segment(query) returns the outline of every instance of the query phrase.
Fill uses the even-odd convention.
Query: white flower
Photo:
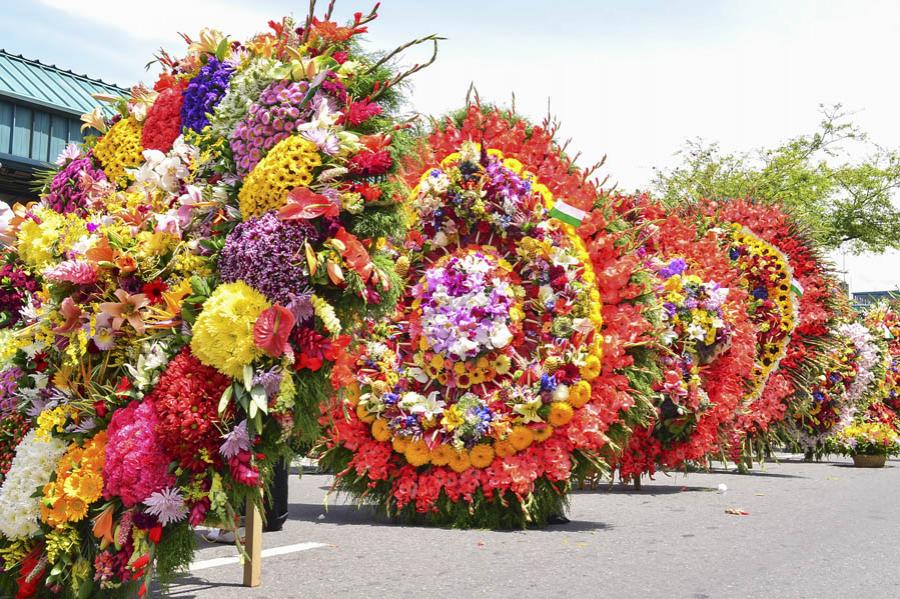
[[[494,349],[500,349],[507,346],[514,337],[508,327],[503,323],[496,324],[491,332],[490,341]]]
[[[12,209],[6,203],[0,202],[0,247],[5,246],[12,246],[15,242],[15,235],[10,223],[15,215]]]
[[[696,323],[692,323],[687,327],[686,332],[689,338],[694,339],[701,342],[705,340],[706,336],[706,332],[704,328],[700,325]]]
[[[17,448],[9,471],[0,489],[0,533],[9,539],[26,538],[34,536],[40,532],[38,521],[40,513],[40,496],[32,496],[49,482],[51,475],[55,472],[57,463],[68,447],[63,440],[55,438],[43,439],[38,438],[33,430],[26,434]]]
[[[427,397],[416,393],[410,392],[403,395],[400,402],[401,407],[406,409],[413,414],[420,414],[426,419],[431,419],[443,413],[446,403],[442,400],[437,399],[439,395],[438,391],[433,391]]]
[[[567,400],[569,396],[569,387],[564,384],[559,384],[555,389],[552,394],[552,398],[554,402],[562,402]]]

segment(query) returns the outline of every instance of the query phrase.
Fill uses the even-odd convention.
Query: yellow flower
[[[583,379],[570,387],[568,402],[575,408],[581,408],[591,399],[591,384],[584,380]]]
[[[504,375],[508,373],[510,369],[511,365],[511,361],[509,357],[505,355],[501,355],[494,359],[493,368],[496,373],[500,375]]]
[[[397,453],[404,453],[410,442],[407,437],[393,437],[392,442],[392,449]]]
[[[234,378],[242,376],[244,366],[249,364],[262,355],[262,351],[255,346],[253,328],[260,314],[271,306],[263,295],[242,281],[238,281],[218,286],[205,302],[194,326],[191,347],[192,352],[203,364],[214,367],[221,372]]]
[[[552,426],[548,425],[544,425],[542,426],[537,426],[532,429],[534,436],[535,442],[542,442],[550,438],[553,434],[554,430]]]
[[[494,450],[490,445],[480,444],[471,449],[470,456],[471,465],[476,468],[486,468],[492,464],[494,457]]]
[[[430,451],[426,443],[422,440],[418,440],[410,443],[406,448],[404,454],[407,461],[411,466],[418,467],[427,464],[430,460]]]
[[[374,439],[380,442],[386,442],[390,440],[392,436],[392,433],[386,420],[382,419],[377,419],[372,423],[371,432]]]
[[[559,427],[568,423],[572,418],[574,414],[573,408],[569,404],[561,402],[554,402],[551,405],[548,421],[555,427]]]
[[[524,426],[515,426],[509,434],[508,440],[516,451],[522,451],[531,445],[534,439],[533,432],[528,428]]]
[[[455,454],[455,450],[449,445],[445,444],[441,444],[432,451],[431,458],[431,463],[437,466],[443,466],[448,464]]]
[[[516,453],[516,449],[509,440],[496,440],[493,446],[496,456],[501,457],[508,457],[513,455]]]
[[[600,375],[601,371],[601,361],[596,355],[591,355],[586,358],[584,366],[580,370],[581,377],[588,381],[592,381]]]
[[[277,143],[246,177],[239,193],[240,211],[244,220],[259,216],[273,209],[279,209],[285,204],[288,192],[297,187],[307,187],[314,181],[313,169],[321,165],[321,159],[316,145],[300,136],[291,136]]]
[[[449,432],[451,432],[459,426],[463,424],[464,420],[456,404],[454,404],[451,408],[444,411],[444,415],[441,421],[441,425]]]
[[[356,414],[359,419],[364,423],[370,424],[376,420],[376,415],[370,414],[365,404],[359,402],[356,406]]]
[[[469,453],[464,450],[460,451],[454,451],[448,465],[457,473],[461,473],[470,468],[471,464]]]
[[[118,121],[96,144],[93,151],[94,155],[100,162],[108,178],[116,183],[121,187],[125,187],[134,178],[126,173],[126,168],[136,168],[143,162],[141,139],[141,127],[133,117]]]

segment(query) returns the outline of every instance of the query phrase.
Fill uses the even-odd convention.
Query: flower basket
[[[883,454],[879,455],[854,454],[852,456],[855,468],[884,468],[886,461],[886,455]]]

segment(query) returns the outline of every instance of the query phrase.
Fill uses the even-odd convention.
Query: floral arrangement
[[[430,62],[399,73],[391,65],[404,48],[436,40],[430,35],[381,57],[364,54],[357,41],[378,13],[357,13],[345,27],[331,19],[332,2],[324,15],[269,22],[270,30],[242,42],[210,29],[191,39],[185,56],[158,55],[162,73],[152,86],[135,85],[129,97],[114,101],[117,114],[109,119],[98,109],[82,118],[98,134],[64,150],[39,202],[2,211],[0,223],[3,256],[0,295],[0,460],[4,475],[0,489],[0,588],[24,597],[47,593],[64,596],[143,595],[154,572],[165,582],[192,559],[195,525],[234,526],[237,512],[248,501],[259,504],[275,463],[295,445],[311,445],[319,435],[319,403],[344,385],[354,358],[344,350],[365,317],[390,314],[403,289],[385,238],[403,232],[404,185],[387,177],[398,168],[410,134],[398,120],[401,83]]]
[[[749,292],[749,312],[757,333],[757,357],[755,369],[750,379],[751,387],[748,393],[748,401],[757,401],[772,373],[776,371],[785,353],[797,320],[797,308],[794,294],[791,289],[793,273],[788,260],[777,248],[759,237],[745,227],[734,223],[729,247],[729,256],[741,273],[741,283]]]
[[[900,313],[896,300],[888,302],[881,302],[868,311],[865,318],[866,325],[872,330],[875,337],[883,339],[887,346],[884,356],[884,375],[881,379],[879,395],[880,402],[895,412],[900,410]]]
[[[860,350],[849,336],[840,336],[828,357],[826,369],[813,383],[811,387],[812,403],[808,411],[793,414],[794,424],[797,430],[797,442],[804,451],[819,454],[824,450],[825,440],[839,429],[841,423],[850,420],[855,409],[851,401],[850,390],[855,389],[860,370]]]
[[[754,454],[760,455],[764,444],[779,433],[780,425],[789,416],[807,411],[812,405],[813,399],[806,381],[817,378],[824,372],[828,347],[827,338],[836,323],[838,290],[827,263],[819,254],[810,236],[799,227],[797,221],[780,206],[744,200],[706,201],[696,210],[713,222],[740,225],[777,250],[784,256],[792,272],[791,290],[795,297],[796,315],[795,327],[777,371],[770,375],[762,392],[739,417],[738,425],[732,434],[731,457],[737,462],[746,463]]]
[[[654,413],[648,425],[636,428],[617,465],[623,479],[636,478],[657,468],[678,468],[689,462],[705,463],[709,457],[719,451],[738,416],[753,369],[756,351],[754,327],[747,308],[748,294],[740,285],[740,276],[723,247],[721,233],[666,210],[645,196],[629,198],[625,205],[643,243],[640,253],[647,267],[655,274],[654,290],[661,319],[661,327],[657,333],[661,342],[655,358],[662,377],[653,384]]]
[[[601,410],[604,434],[610,439],[605,452],[607,461],[615,448],[625,446],[632,426],[645,422],[654,409],[649,401],[658,378],[655,347],[658,343],[658,313],[651,289],[653,276],[644,266],[631,225],[623,215],[628,212],[627,201],[617,195],[601,193],[602,182],[590,180],[602,162],[585,169],[577,167],[555,138],[559,125],[549,118],[540,124],[532,124],[513,111],[474,103],[442,120],[407,158],[403,172],[405,181],[411,186],[418,184],[421,174],[442,157],[453,152],[467,140],[480,140],[485,145],[521,162],[557,197],[562,197],[570,205],[586,213],[578,229],[590,256],[602,302],[603,373],[593,383],[596,407]],[[572,474],[580,483],[595,482],[597,477],[610,471],[607,462],[599,464],[579,463]]]
[[[900,454],[900,436],[895,429],[886,424],[878,422],[863,422],[848,426],[837,435],[836,449],[845,455],[883,455],[890,456]]]
[[[350,393],[331,409],[332,428],[324,461],[338,472],[335,486],[375,502],[389,512],[445,524],[520,527],[530,522],[540,524],[563,507],[575,453],[589,459],[606,444],[601,409],[596,405],[593,384],[602,372],[601,304],[592,267],[583,243],[572,227],[548,217],[555,201],[552,194],[521,162],[475,142],[463,142],[458,150],[424,172],[408,201],[413,223],[401,255],[410,285],[390,326],[373,326],[369,339],[354,351],[356,371]]]

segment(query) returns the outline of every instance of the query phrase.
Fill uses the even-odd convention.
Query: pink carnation
[[[108,500],[118,495],[127,508],[143,501],[154,493],[175,484],[175,478],[168,473],[168,466],[172,460],[163,450],[156,435],[157,416],[152,402],[133,402],[113,414],[108,430],[108,442],[106,448],[106,460],[103,473],[104,481],[104,497]]]

